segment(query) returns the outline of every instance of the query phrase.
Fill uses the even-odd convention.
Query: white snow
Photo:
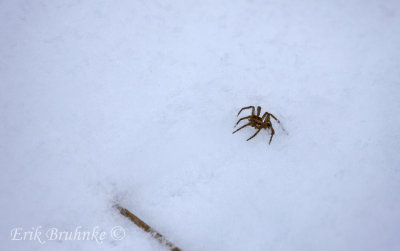
[[[400,2],[373,0],[292,1],[288,0],[128,1],[44,1],[0,1],[0,217],[0,250],[164,250],[163,246],[119,214],[112,206],[116,201],[129,209],[183,250],[258,250],[335,251],[400,250]],[[25,240],[12,240],[11,230],[18,227],[28,231],[39,226],[44,230],[56,228],[62,231],[73,231],[80,225],[85,231],[98,227],[108,233],[116,225],[126,229],[126,237],[119,242],[108,237],[103,242],[71,240],[40,242]],[[246,141],[255,131],[249,127],[232,135],[238,109],[250,105],[259,105],[279,118],[287,132],[274,122],[276,133],[270,146],[268,133],[264,130],[252,140]]]

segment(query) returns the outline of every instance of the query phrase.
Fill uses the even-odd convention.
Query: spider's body
[[[260,131],[262,129],[270,129],[271,131],[271,136],[269,141],[269,145],[271,143],[274,132],[275,134],[271,121],[271,117],[275,119],[279,124],[280,122],[273,114],[266,112],[264,114],[261,118],[260,116],[261,112],[261,108],[259,105],[257,108],[257,113],[255,113],[255,107],[253,106],[247,106],[249,107],[245,107],[240,110],[237,116],[243,111],[243,110],[252,108],[252,115],[241,118],[236,124],[235,127],[239,124],[240,121],[247,119],[249,122],[232,133],[235,133],[245,127],[248,126],[254,127],[257,131],[255,134],[248,139],[246,140],[249,140],[256,136]]]

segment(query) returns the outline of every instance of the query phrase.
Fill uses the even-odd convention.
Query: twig
[[[117,204],[113,206],[120,211],[120,214],[128,218],[135,224],[140,228],[146,232],[150,233],[154,238],[171,249],[171,251],[183,251],[177,247],[169,241],[162,235],[147,224],[135,215],[125,208],[121,207],[121,206]]]

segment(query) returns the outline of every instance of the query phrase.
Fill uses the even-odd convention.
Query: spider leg
[[[248,123],[243,126],[239,128],[232,133],[233,134],[245,127],[250,125],[252,123]]]
[[[257,117],[259,117],[261,112],[261,107],[259,106],[257,106]]]
[[[273,137],[275,133],[273,127],[271,127],[271,136],[269,141],[269,145],[270,144],[272,140],[272,136]]]
[[[270,114],[272,118],[273,118],[279,123],[281,122],[272,114]]]
[[[252,111],[252,115],[254,115],[255,110],[254,106],[249,106],[247,107],[243,107],[239,112],[237,115],[238,117],[239,115],[243,110],[250,109],[251,107]]]
[[[255,133],[255,134],[248,139],[247,140],[247,141],[253,138],[260,132],[261,128]]]
[[[239,122],[245,119],[251,118],[253,116],[246,116],[248,117],[244,117],[238,120],[239,121],[235,124],[234,128],[235,127],[239,124]]]
[[[269,113],[267,112],[265,112],[262,117],[261,120],[265,122],[264,120],[265,118]]]

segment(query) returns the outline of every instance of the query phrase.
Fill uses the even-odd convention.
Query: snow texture
[[[118,213],[112,206],[116,201],[129,209],[183,250],[366,251],[400,251],[400,2],[396,0],[334,0],[330,1],[250,0],[246,1],[210,0],[203,1],[183,0],[128,1],[74,0],[42,1],[0,0],[0,205],[0,250],[166,250],[161,245]],[[38,226],[72,232],[78,225],[87,230],[97,226],[106,231],[118,225],[126,229],[126,238],[118,242],[107,237],[102,244],[91,241],[50,241],[44,244],[33,241],[12,241],[10,231],[15,228],[31,229]],[[287,133],[275,122],[276,135],[268,146],[269,132],[263,131],[252,140],[246,141],[254,132],[254,128],[246,128],[232,135],[238,109],[249,105],[259,105],[279,118]]]

